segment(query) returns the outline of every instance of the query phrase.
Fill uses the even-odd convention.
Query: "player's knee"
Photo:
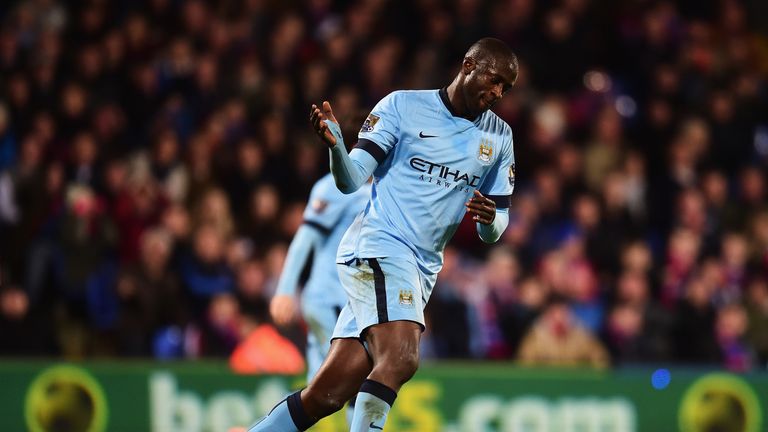
[[[330,413],[334,413],[340,410],[344,405],[346,401],[342,400],[341,398],[335,397],[329,394],[326,398],[326,406],[329,412]]]
[[[323,416],[328,415],[340,410],[346,402],[343,398],[337,396],[330,392],[315,391],[311,386],[302,394],[306,404],[314,407],[320,411]]]
[[[418,368],[419,364],[419,359],[418,352],[414,352],[401,356],[401,368],[399,376],[403,383],[411,379],[416,372]]]
[[[418,352],[408,352],[406,353],[401,353],[397,356],[392,358],[382,359],[374,368],[384,375],[391,377],[396,380],[401,384],[405,383],[412,378],[418,368],[419,363]]]

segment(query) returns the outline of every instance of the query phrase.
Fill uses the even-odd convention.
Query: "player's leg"
[[[303,316],[308,328],[306,356],[307,360],[307,382],[311,382],[328,354],[330,347],[331,340],[335,326],[340,314],[341,307],[320,304],[316,301],[309,301],[303,297],[301,307]]]
[[[391,407],[401,386],[411,378],[418,367],[420,338],[424,327],[423,307],[426,297],[421,273],[412,260],[401,258],[371,258],[355,264],[348,273],[355,279],[345,284],[358,326],[362,329],[373,361],[373,368],[357,394],[351,432],[363,432],[381,430]],[[343,282],[345,274],[340,271]]]
[[[328,354],[330,343],[335,327],[337,321],[342,311],[342,306],[336,306],[318,305],[317,302],[302,301],[302,314],[308,327],[308,342],[306,351],[307,365],[307,382],[311,382]],[[354,396],[349,402],[345,414],[347,424],[351,424],[354,407]]]
[[[291,395],[276,406],[265,418],[250,428],[249,432],[271,431],[278,432],[290,432],[306,430],[320,419],[337,411],[355,395],[361,384],[372,369],[372,362],[361,342],[356,336],[358,332],[354,316],[350,308],[345,307],[342,311],[334,331],[334,337],[328,355],[307,388]]]
[[[327,355],[327,349],[324,353],[322,349],[322,344],[314,333],[309,332],[307,336],[306,358],[307,368],[307,383],[311,382],[322,364],[322,363]]]
[[[309,314],[316,325],[311,326],[318,337],[332,339],[331,351],[324,353],[320,348],[319,353],[325,356],[325,360],[317,374],[302,394],[302,402],[306,404],[309,414],[318,419],[338,411],[344,403],[354,397],[360,385],[371,370],[373,364],[359,337],[360,332],[350,306],[342,308],[324,308],[316,313]],[[338,352],[337,345],[347,346],[342,354]]]
[[[368,350],[373,360],[373,368],[367,379],[374,380],[391,388],[396,391],[414,375],[418,367],[419,361],[419,344],[422,331],[418,324],[410,321],[394,321],[376,325],[368,329],[366,336],[366,340],[368,344]]]
[[[361,386],[356,397],[356,406],[350,430],[352,432],[366,432],[378,430],[383,430],[387,415],[393,404],[400,387],[411,378],[418,368],[419,354],[418,348],[422,330],[419,324],[411,321],[392,321],[386,323],[374,325],[367,330],[366,337],[369,352],[373,359],[373,369]]]
[[[371,370],[371,361],[363,346],[358,339],[337,339],[332,342],[329,354],[325,361],[308,387],[289,396],[278,404],[267,416],[247,430],[251,432],[269,431],[274,432],[293,432],[306,430],[322,418],[334,413],[343,407],[344,403],[354,396]]]
[[[328,356],[315,377],[308,387],[301,392],[301,400],[303,408],[313,422],[336,412],[357,393],[360,386],[372,369],[372,362],[359,339],[335,339],[332,343]]]

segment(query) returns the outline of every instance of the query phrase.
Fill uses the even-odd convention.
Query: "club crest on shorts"
[[[360,131],[361,133],[368,132],[372,132],[377,122],[379,121],[380,117],[377,116],[371,113],[368,116],[364,122],[362,126]]]
[[[399,293],[399,304],[407,306],[412,306],[413,304],[413,294],[411,290],[400,290]]]
[[[477,157],[480,162],[484,164],[490,164],[492,159],[493,153],[493,149],[491,140],[486,139],[482,139],[479,146],[478,153]]]

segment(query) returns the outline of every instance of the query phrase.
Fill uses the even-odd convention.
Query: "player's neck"
[[[454,81],[445,88],[445,97],[443,101],[453,116],[457,117],[461,117],[471,121],[475,120],[476,116],[469,112],[466,107],[466,103],[464,100],[463,95],[459,90],[458,76]]]

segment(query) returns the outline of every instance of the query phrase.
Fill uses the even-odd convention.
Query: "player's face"
[[[511,65],[493,61],[482,61],[474,64],[474,68],[467,77],[464,88],[464,95],[467,107],[472,114],[477,115],[489,109],[509,91],[514,83],[516,77]]]

